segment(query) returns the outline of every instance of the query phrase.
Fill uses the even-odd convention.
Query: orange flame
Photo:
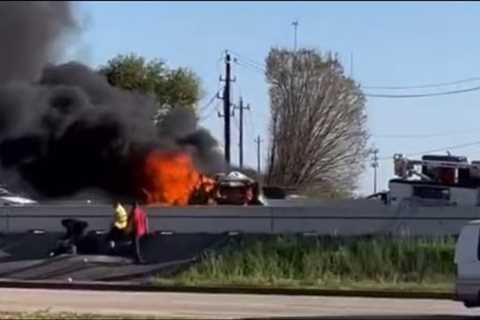
[[[166,152],[152,151],[147,156],[144,163],[143,172],[143,177],[141,183],[142,188],[145,198],[145,202],[149,204],[156,203],[160,203],[166,205],[187,205],[191,195],[202,183],[202,177],[199,172],[195,169],[191,158],[187,153],[177,152]]]

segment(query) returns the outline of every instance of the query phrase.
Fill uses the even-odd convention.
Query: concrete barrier
[[[289,205],[256,207],[226,206],[154,207],[146,207],[151,230],[169,231],[179,233],[220,233],[229,232],[282,234],[289,233],[315,233],[321,235],[357,235],[382,234],[440,236],[457,234],[468,221],[480,218],[480,207],[419,207],[408,203],[396,208],[387,206],[380,202],[369,200],[351,200],[349,201],[317,201],[314,205],[298,206]],[[112,216],[112,207],[108,205],[36,205],[19,207],[9,206],[0,207],[0,232],[8,233],[15,232],[23,232],[33,229],[41,229],[53,232],[63,231],[61,218],[75,218],[87,221],[90,225],[89,229],[106,230],[110,227]]]

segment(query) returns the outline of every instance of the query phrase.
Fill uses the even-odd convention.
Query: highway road
[[[106,314],[155,316],[169,318],[212,319],[270,319],[274,318],[285,319],[372,319],[416,319],[420,320],[435,319],[441,320],[458,319],[473,319],[480,315],[480,310],[467,309],[459,302],[444,300],[430,300],[326,297],[263,295],[172,293],[156,293],[58,290],[28,289],[0,289],[0,311],[8,312],[49,310],[51,312],[68,312]]]

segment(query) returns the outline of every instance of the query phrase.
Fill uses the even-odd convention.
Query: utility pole
[[[225,159],[228,165],[230,162],[230,105],[230,75],[231,70],[230,67],[230,55],[227,51],[226,55],[225,66],[226,67],[225,72],[225,79],[224,100],[224,131],[225,139],[224,137],[225,145]]]
[[[243,116],[243,110],[250,110],[250,105],[244,106],[242,97],[240,97],[239,104],[238,106],[234,106],[234,109],[239,109],[239,166],[241,170],[243,167]]]
[[[225,159],[228,165],[230,163],[230,119],[232,115],[230,110],[231,104],[230,98],[231,94],[230,86],[232,81],[233,83],[235,80],[231,78],[231,57],[227,50],[226,52],[225,63],[225,79],[221,79],[221,81],[225,81],[225,85],[223,95],[223,102],[224,106],[223,115],[219,114],[219,117],[224,117],[224,132],[225,154]]]
[[[299,25],[298,21],[294,21],[295,22],[292,22],[293,27],[294,25],[294,51],[298,50],[297,49],[297,33],[298,23]]]
[[[374,193],[378,192],[377,191],[377,177],[378,159],[378,154],[379,150],[378,148],[374,148],[376,149],[372,150],[373,156],[371,166],[374,170],[374,178],[373,182],[374,186]]]
[[[254,141],[257,145],[257,172],[259,178],[261,174],[261,143],[262,141],[259,134],[256,139]]]

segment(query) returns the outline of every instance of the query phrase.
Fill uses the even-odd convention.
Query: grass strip
[[[343,290],[374,289],[390,289],[410,291],[418,291],[449,292],[453,290],[455,266],[453,261],[455,242],[454,238],[403,238],[397,239],[386,237],[352,237],[348,238],[332,237],[276,236],[261,235],[263,236],[241,236],[233,239],[221,250],[207,252],[201,262],[169,279],[157,278],[156,285],[210,286],[240,286],[274,288],[338,289]]]

